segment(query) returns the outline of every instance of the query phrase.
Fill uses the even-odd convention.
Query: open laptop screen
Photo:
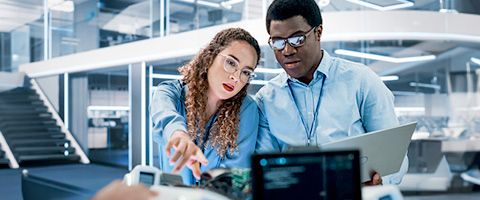
[[[331,152],[315,152],[271,154],[257,154],[252,156],[253,199],[325,199],[361,199],[359,155],[359,151],[333,151]]]

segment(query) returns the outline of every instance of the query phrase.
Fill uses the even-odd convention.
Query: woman
[[[249,167],[249,159],[255,148],[258,124],[258,109],[252,98],[247,95],[247,88],[254,75],[254,70],[259,61],[260,49],[256,40],[245,30],[238,28],[231,28],[219,32],[208,45],[188,64],[180,68],[180,73],[184,76],[182,81],[166,81],[160,84],[154,95],[151,107],[152,119],[154,123],[154,139],[159,145],[160,168],[164,171],[169,172],[180,173],[183,178],[185,184],[194,184],[202,172],[216,167]]]

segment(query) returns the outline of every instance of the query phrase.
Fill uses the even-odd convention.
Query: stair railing
[[[6,141],[6,140],[3,135],[1,131],[0,132],[0,142],[2,149],[5,153],[6,158],[10,159],[9,160],[9,164],[10,168],[15,168],[13,169],[19,168],[19,165],[10,148]]]
[[[81,163],[88,164],[90,163],[90,161],[81,147],[73,136],[71,132],[66,128],[64,123],[63,121],[58,114],[49,100],[46,96],[43,91],[35,80],[36,79],[31,79],[30,81],[32,85],[32,89],[34,89],[37,93],[42,101],[44,102],[45,106],[47,106],[48,110],[52,115],[57,124],[65,134],[67,139],[70,141],[71,146],[75,148],[76,150],[75,152],[79,155],[81,159],[80,158]]]

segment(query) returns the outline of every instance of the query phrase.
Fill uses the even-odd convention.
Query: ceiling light
[[[232,0],[224,2],[217,3],[204,0],[197,0],[199,1],[191,0],[178,0],[180,1],[188,3],[190,3],[194,4],[195,2],[199,5],[201,5],[216,8],[220,8],[231,9],[233,4],[235,4],[243,2],[245,0]]]
[[[317,3],[320,8],[322,8],[328,6],[330,4],[330,0],[317,0]]]
[[[163,79],[181,79],[184,77],[181,75],[165,74],[152,74],[152,78]]]
[[[221,2],[220,4],[223,6],[232,6],[233,4],[237,4],[242,2],[245,0],[228,0],[230,1]]]
[[[50,10],[58,11],[63,12],[73,12],[75,6],[73,1],[72,1],[54,0],[53,1],[49,1],[49,6]]]
[[[420,93],[409,91],[392,91],[392,93],[396,96],[412,96],[421,95],[424,93]]]
[[[434,55],[419,56],[409,57],[397,58],[393,57],[374,54],[360,52],[348,50],[340,49],[338,49],[334,51],[336,54],[349,56],[363,58],[382,61],[390,62],[395,63],[399,63],[412,62],[423,61],[432,60],[436,58],[436,56]]]
[[[222,6],[218,3],[215,3],[207,1],[198,0],[197,2],[196,0],[197,4],[207,6],[216,8],[220,8]]]
[[[398,3],[386,6],[376,4],[363,0],[347,0],[347,1],[363,6],[377,10],[383,11],[399,9],[413,6],[414,4],[413,2],[406,0],[396,0],[394,1]]]
[[[410,82],[409,85],[413,87],[417,87],[430,88],[436,90],[440,90],[441,88],[441,86],[436,84],[419,83],[417,82]]]
[[[472,60],[470,61],[476,64],[480,65],[480,59],[473,57],[472,56],[470,60]]]
[[[399,77],[395,75],[391,75],[393,76],[382,76],[380,77],[382,81],[394,81],[399,80]]]
[[[62,4],[64,1],[65,0],[48,0],[47,3],[49,8]]]
[[[439,12],[444,13],[458,13],[458,11],[454,9],[440,9]]]

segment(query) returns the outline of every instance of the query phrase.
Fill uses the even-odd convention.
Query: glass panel
[[[348,0],[344,1],[322,0],[316,0],[319,6],[323,12],[355,11],[380,11],[403,10],[418,10],[439,12],[450,13],[457,13],[480,14],[480,11],[478,10],[479,2],[475,1],[468,1],[446,0],[424,0],[420,1],[406,0]],[[273,0],[266,0],[270,4]]]
[[[244,14],[244,7],[245,1],[233,1],[211,0],[171,0],[169,10],[169,23],[167,32],[171,34],[181,32],[188,31],[205,27],[221,24],[233,22],[241,20]]]
[[[18,71],[18,66],[21,64],[28,63],[32,61],[36,61],[43,60],[43,1],[33,0],[8,0],[0,2],[0,71]]]
[[[52,57],[55,57],[100,48],[117,45],[149,38],[150,32],[150,0],[136,1],[113,1],[109,0],[93,1],[67,1],[59,0],[54,4],[50,5],[51,18],[52,52]]]
[[[72,130],[82,142],[84,149],[88,149],[88,156],[92,163],[98,163],[128,168],[128,149],[129,103],[128,78],[128,66],[120,66],[103,70],[99,70],[82,73],[70,74],[70,118],[72,123],[71,128]]]
[[[103,0],[98,3],[99,9],[97,18],[98,22],[99,38],[98,40],[100,48],[141,40],[150,38],[150,30],[151,26],[150,15],[150,0],[123,1]]]

